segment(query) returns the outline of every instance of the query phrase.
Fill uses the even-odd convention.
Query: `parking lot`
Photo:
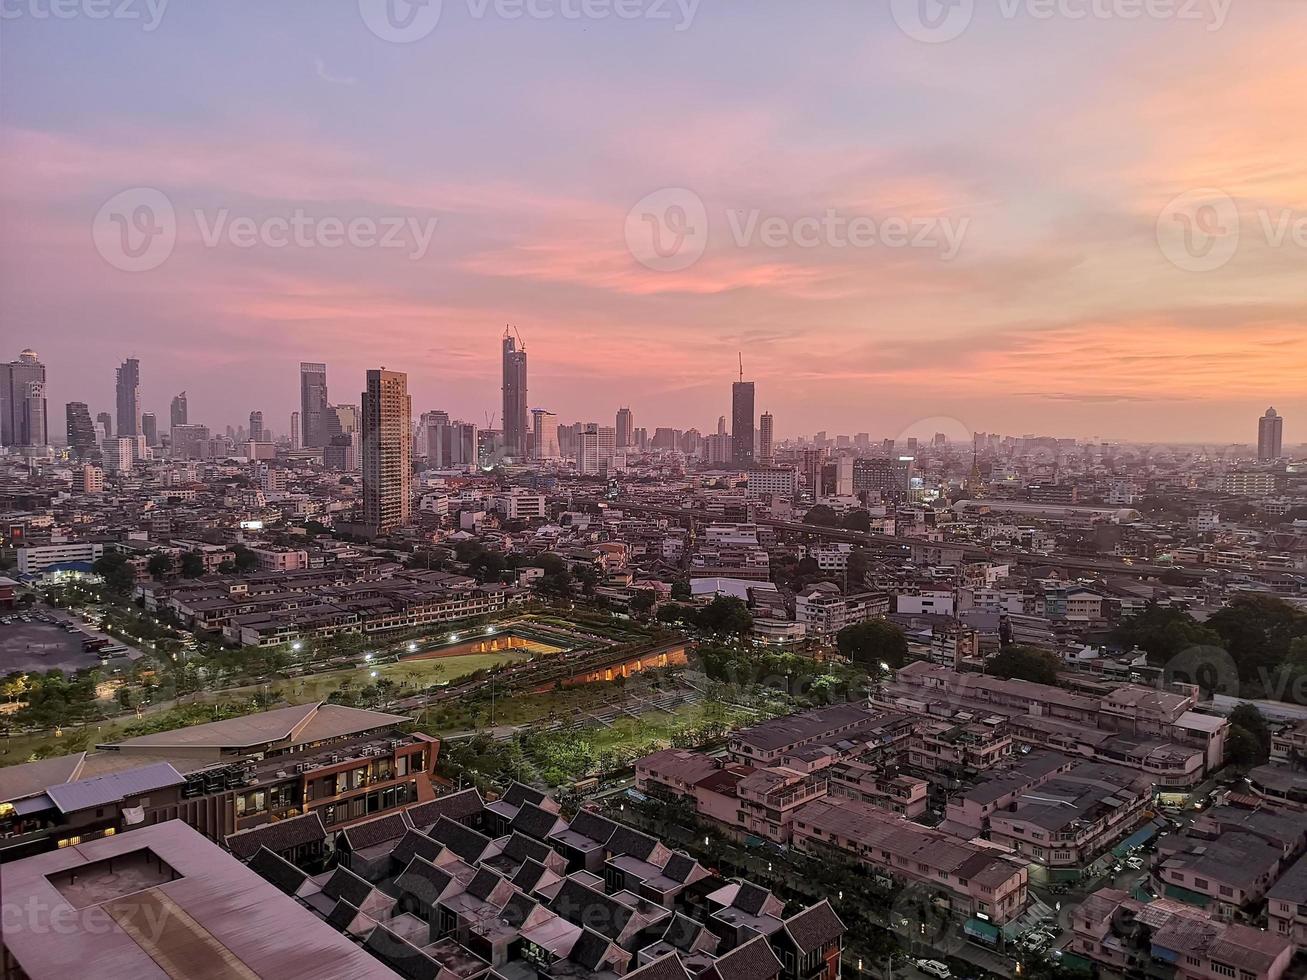
[[[70,632],[58,625],[33,618],[26,623],[14,614],[8,623],[0,622],[0,676],[16,671],[29,672],[43,672],[54,669],[70,672],[100,665],[100,659],[93,653],[83,651],[82,640],[84,634]]]

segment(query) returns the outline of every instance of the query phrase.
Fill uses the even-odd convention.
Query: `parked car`
[[[918,968],[923,972],[938,978],[938,980],[949,980],[951,973],[948,966],[942,962],[935,960],[919,960],[916,964]]]

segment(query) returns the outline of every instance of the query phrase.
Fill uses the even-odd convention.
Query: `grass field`
[[[274,684],[292,704],[324,700],[347,680],[356,690],[385,678],[396,685],[398,694],[421,690],[434,684],[451,681],[483,669],[529,659],[530,653],[520,650],[503,650],[492,653],[462,655],[433,659],[418,659],[333,671],[280,681]]]

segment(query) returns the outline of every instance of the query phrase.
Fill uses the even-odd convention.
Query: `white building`
[[[104,547],[101,543],[87,542],[65,542],[21,547],[17,549],[17,564],[19,573],[23,575],[42,575],[50,566],[74,562],[92,563],[104,555]]]

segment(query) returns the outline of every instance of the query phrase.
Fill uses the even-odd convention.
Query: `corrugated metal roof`
[[[61,812],[68,813],[119,801],[125,797],[183,783],[185,778],[169,763],[158,763],[107,775],[49,787],[46,792]]]

